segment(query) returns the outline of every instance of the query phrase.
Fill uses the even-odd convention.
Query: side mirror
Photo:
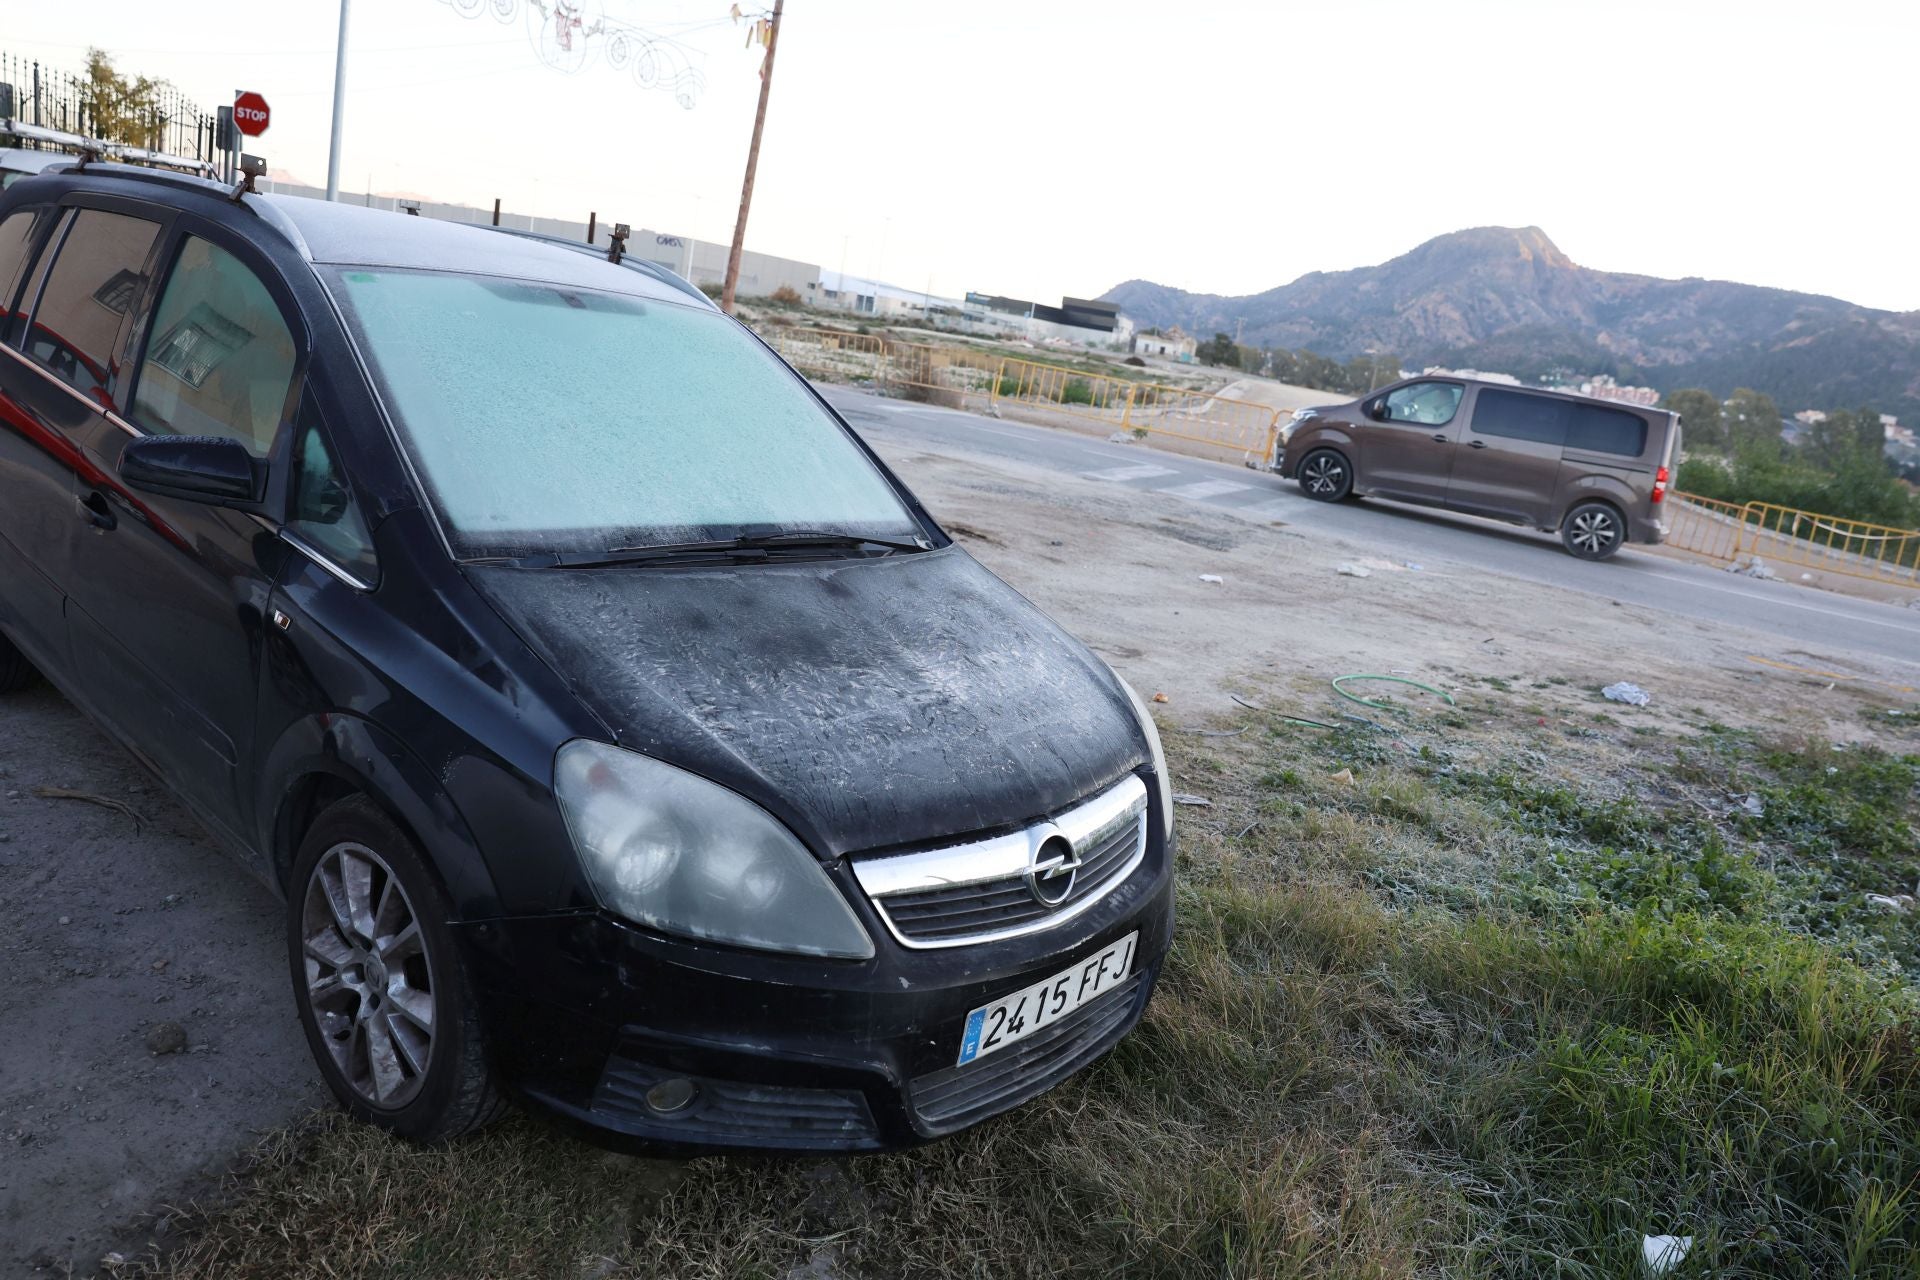
[[[222,437],[148,436],[131,440],[120,453],[119,475],[131,488],[209,505],[247,508],[261,502],[265,492],[266,464],[254,458],[238,441]]]
[[[1367,402],[1364,407],[1364,411],[1367,417],[1373,420],[1384,422],[1389,420],[1385,397],[1378,397]]]

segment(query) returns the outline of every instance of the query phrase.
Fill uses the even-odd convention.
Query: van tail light
[[[1651,502],[1657,504],[1663,501],[1668,488],[1670,476],[1669,468],[1665,465],[1658,467],[1652,491]]]

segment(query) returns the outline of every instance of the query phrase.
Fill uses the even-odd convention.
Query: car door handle
[[[1444,443],[1448,442],[1449,437],[1444,433],[1436,433],[1430,438],[1437,443]]]
[[[78,500],[81,516],[97,529],[103,531],[109,531],[117,528],[117,518],[103,493],[97,490]]]
[[[1469,443],[1469,447],[1473,449],[1483,449],[1488,447],[1485,441],[1476,440]]]

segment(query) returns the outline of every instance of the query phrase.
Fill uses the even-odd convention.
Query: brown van
[[[1450,377],[1424,376],[1400,382],[1350,403],[1298,410],[1283,430],[1272,470],[1297,480],[1307,497],[1330,503],[1361,494],[1449,509],[1560,533],[1567,550],[1580,559],[1608,558],[1625,542],[1661,543],[1667,534],[1662,505],[1679,454],[1681,421],[1671,411],[1513,385]]]

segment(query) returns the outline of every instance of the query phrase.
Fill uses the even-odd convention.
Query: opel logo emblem
[[[1025,877],[1028,888],[1036,902],[1044,907],[1053,908],[1062,904],[1071,893],[1078,871],[1082,865],[1081,859],[1065,836],[1055,828],[1044,827],[1035,831]]]

